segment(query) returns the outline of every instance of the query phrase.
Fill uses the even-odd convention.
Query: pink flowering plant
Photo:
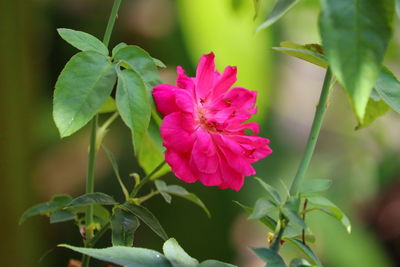
[[[70,136],[89,123],[91,128],[85,194],[74,198],[68,195],[56,195],[49,201],[30,208],[21,216],[21,222],[35,215],[48,215],[51,223],[74,221],[81,233],[83,246],[59,245],[82,253],[81,265],[87,267],[91,257],[125,266],[210,266],[221,267],[233,265],[215,260],[199,261],[187,254],[174,238],[170,238],[156,217],[143,203],[156,195],[161,195],[169,204],[173,195],[189,200],[211,215],[202,200],[181,186],[167,184],[160,178],[170,170],[179,179],[188,183],[199,182],[204,185],[239,191],[244,185],[247,177],[257,174],[252,164],[265,158],[272,153],[268,139],[259,136],[259,123],[249,121],[257,111],[255,104],[257,95],[256,88],[234,87],[238,69],[229,65],[221,73],[216,70],[214,53],[205,54],[200,59],[194,77],[189,77],[182,67],[178,66],[176,85],[163,84],[157,70],[166,66],[140,47],[121,43],[109,51],[108,45],[121,0],[115,0],[103,41],[87,33],[68,29],[59,29],[58,33],[65,41],[81,51],[72,57],[61,72],[55,85],[53,116],[61,137]],[[320,29],[322,44],[299,44],[284,42],[273,50],[291,55],[326,69],[326,75],[322,85],[321,94],[302,161],[286,195],[279,194],[277,190],[261,178],[256,179],[265,192],[252,207],[237,203],[248,213],[251,220],[258,220],[270,229],[265,247],[252,249],[269,266],[282,267],[323,266],[310,244],[316,239],[306,221],[307,213],[314,211],[324,212],[337,220],[350,232],[352,227],[345,214],[321,193],[329,189],[332,181],[325,179],[304,180],[316,144],[328,104],[331,89],[337,80],[347,93],[360,129],[367,126],[390,109],[400,112],[400,83],[382,63],[392,31],[391,21],[395,1],[366,1],[321,0]],[[120,117],[131,133],[135,157],[146,174],[142,177],[136,173],[132,174],[135,182],[133,188],[128,188],[121,177],[116,159],[112,151],[102,144],[111,124]],[[94,190],[94,169],[97,151],[105,150],[125,200],[120,204],[114,197]],[[147,226],[164,241],[163,252],[133,246],[135,230],[142,224]],[[261,30],[273,24],[298,1],[278,0],[265,22],[256,29]],[[283,259],[279,249],[286,243],[291,243],[304,254],[304,258]],[[95,248],[96,242],[111,230],[111,247]],[[346,14],[343,9],[352,11]]]

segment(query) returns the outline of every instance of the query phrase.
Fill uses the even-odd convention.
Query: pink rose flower
[[[176,176],[185,182],[192,183],[199,180],[206,186],[217,186],[223,189],[228,188],[238,191],[243,185],[245,176],[254,175],[256,172],[251,164],[269,155],[272,151],[268,145],[269,140],[258,136],[245,134],[245,129],[251,129],[255,134],[259,134],[259,125],[253,122],[243,123],[258,111],[255,106],[256,92],[240,87],[229,88],[236,82],[237,67],[227,66],[222,75],[215,70],[214,53],[202,56],[198,65],[195,78],[188,77],[180,66],[177,67],[177,77],[176,86],[165,84],[157,85],[153,90],[153,95],[157,109],[164,117],[161,127],[161,135],[163,139],[163,144],[166,148],[165,157],[167,162]]]

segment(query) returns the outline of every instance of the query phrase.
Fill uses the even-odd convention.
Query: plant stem
[[[303,158],[300,164],[295,177],[292,183],[290,190],[290,195],[295,195],[298,193],[300,185],[301,185],[310,162],[317,142],[326,109],[332,83],[332,73],[328,67],[325,77],[319,101],[316,111],[314,119],[312,125],[311,130],[306,147]]]
[[[92,119],[91,126],[91,130],[89,151],[88,160],[88,166],[86,182],[86,193],[90,193],[94,192],[94,174],[96,155],[97,150],[96,147],[97,123],[98,119],[98,114]],[[115,0],[112,9],[108,22],[104,36],[103,43],[108,46],[117,15],[121,2],[121,0]],[[93,207],[94,206],[90,205],[87,210],[85,223],[86,227],[86,239],[85,246],[87,247],[91,244],[91,240],[93,236],[93,230],[91,225],[93,220]],[[84,255],[82,258],[82,267],[88,267],[90,258],[89,256]]]
[[[166,163],[164,160],[163,162],[156,167],[153,171],[142,179],[140,183],[136,185],[131,194],[131,198],[134,198],[144,184],[145,184],[150,180],[152,176],[160,170]]]
[[[281,240],[285,229],[286,220],[284,219],[282,219],[281,222],[281,228],[280,228],[278,233],[275,239],[269,248],[277,252],[279,251],[280,245]]]

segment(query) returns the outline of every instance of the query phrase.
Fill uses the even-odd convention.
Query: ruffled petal
[[[177,112],[181,111],[191,113],[194,111],[194,100],[192,96],[188,91],[180,89],[170,85],[162,84],[154,87],[152,94],[156,104],[157,109],[161,114],[166,115],[171,114],[169,113]]]
[[[186,182],[191,183],[195,182],[197,180],[193,174],[189,167],[189,162],[190,154],[180,153],[177,152],[171,149],[167,149],[165,154],[165,158],[166,162],[170,165],[172,170],[177,177],[182,180]]]
[[[178,88],[185,89],[187,90],[194,95],[194,91],[195,85],[193,78],[188,77],[185,73],[185,71],[181,66],[177,66],[177,76],[176,83]]]
[[[163,121],[160,129],[161,135],[163,139],[163,145],[168,149],[172,149],[179,152],[187,152],[191,150],[193,146],[195,140],[193,134],[194,128],[193,119],[190,114],[184,114],[179,112],[175,112],[166,116]]]
[[[214,53],[210,53],[201,57],[200,61],[197,67],[196,74],[196,90],[197,96],[199,99],[204,101],[209,93],[213,87],[215,78],[215,70]]]
[[[223,189],[230,188],[236,191],[239,191],[242,187],[244,183],[244,175],[236,171],[232,168],[230,166],[228,163],[229,160],[222,158],[220,161],[220,168],[222,181],[219,187]]]
[[[237,142],[244,150],[244,154],[248,159],[251,163],[258,161],[272,153],[272,149],[268,146],[269,142],[269,139],[257,136],[234,135],[230,135],[229,138]]]
[[[224,71],[221,77],[219,78],[214,87],[213,94],[213,98],[215,98],[226,92],[236,81],[237,80],[236,76],[237,72],[237,68],[234,66],[227,66]]]
[[[210,134],[202,129],[198,129],[196,133],[196,137],[191,154],[190,162],[192,167],[197,169],[200,173],[211,174],[216,173],[218,166],[218,155],[214,144],[211,138]]]

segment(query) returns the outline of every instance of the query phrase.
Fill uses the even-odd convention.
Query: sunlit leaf
[[[64,247],[72,250],[92,257],[97,259],[116,264],[128,267],[173,267],[169,262],[165,256],[158,252],[153,250],[141,248],[120,246],[115,246],[101,249],[89,248],[76,247],[64,244],[58,246]]]
[[[113,58],[120,49],[125,47],[128,46],[126,43],[122,42],[118,44],[112,49],[112,56]]]
[[[101,108],[100,107],[99,113],[106,113],[115,112],[117,109],[117,107],[114,99],[110,96],[111,97],[108,97],[106,101]]]
[[[102,54],[106,56],[108,55],[108,50],[106,46],[98,39],[92,35],[89,34],[81,31],[78,31],[70,29],[62,28],[57,29],[57,30],[60,36],[66,41],[73,46],[82,51],[94,51]]]
[[[50,215],[51,213],[62,209],[70,203],[72,199],[69,195],[55,195],[50,201],[43,203],[38,204],[30,208],[23,213],[20,219],[19,224],[23,223],[24,221],[30,217],[38,215]]]
[[[302,196],[312,195],[313,194],[325,191],[330,188],[331,184],[332,186],[332,181],[328,179],[312,179],[305,181],[302,185],[300,191]]]
[[[140,223],[137,217],[131,213],[123,210],[119,208],[115,208],[111,221],[112,237],[112,242],[113,246],[129,246],[129,247],[133,245],[134,235],[135,232],[140,225]]]
[[[311,63],[327,69],[328,63],[323,53],[322,47],[317,44],[313,44],[301,45],[290,42],[280,42],[280,47],[273,47],[272,49],[276,51],[281,52],[293,56]]]
[[[364,119],[363,121],[358,123],[356,130],[364,128],[370,125],[378,118],[386,114],[391,108],[387,105],[385,101],[381,100],[380,98],[375,100],[374,98],[370,97],[368,101],[368,102],[365,114]],[[375,89],[371,92],[374,93]]]
[[[160,193],[164,199],[167,203],[171,203],[172,197],[172,196],[165,191],[168,190],[167,185],[164,181],[160,180],[156,180],[155,183],[155,185],[158,191],[160,191]]]
[[[253,252],[261,259],[265,262],[266,262],[268,267],[286,267],[286,265],[284,261],[280,255],[278,253],[271,249],[263,248],[252,248]]]
[[[274,23],[278,20],[288,11],[297,3],[301,0],[278,0],[272,10],[269,14],[266,19],[262,24],[257,27],[256,31],[259,31],[268,27]]]
[[[166,65],[160,60],[156,58],[153,58],[153,60],[156,66],[162,68],[166,68]]]
[[[346,90],[349,96],[356,115],[359,121],[363,121],[366,108],[370,94],[381,70],[381,64],[386,51],[387,46],[392,33],[391,22],[393,15],[393,0],[321,0],[320,32],[325,53],[333,73]]]
[[[313,251],[312,251],[310,247],[304,244],[300,241],[296,239],[289,238],[285,238],[285,242],[286,241],[292,244],[301,251],[310,259],[312,263],[318,265],[318,266],[322,266],[321,262],[320,261]]]
[[[71,135],[85,125],[100,109],[109,97],[115,83],[116,77],[114,66],[105,56],[96,52],[88,51],[81,52],[73,56],[68,62],[60,74],[55,85],[53,116],[61,137],[65,137]]]
[[[314,266],[312,265],[307,261],[304,259],[296,258],[294,259],[290,262],[289,267],[299,267]]]
[[[396,77],[391,73],[389,69],[382,67],[381,71],[376,84],[375,83],[375,88],[381,98],[395,111],[400,114],[400,83]]]
[[[165,257],[169,260],[173,267],[197,267],[199,263],[198,261],[187,254],[174,238],[170,238],[165,242],[163,246],[163,250]]]
[[[168,240],[168,236],[156,217],[149,210],[142,206],[131,204],[133,203],[125,203],[123,206],[126,210],[130,212],[136,216],[151,229],[164,240]]]

